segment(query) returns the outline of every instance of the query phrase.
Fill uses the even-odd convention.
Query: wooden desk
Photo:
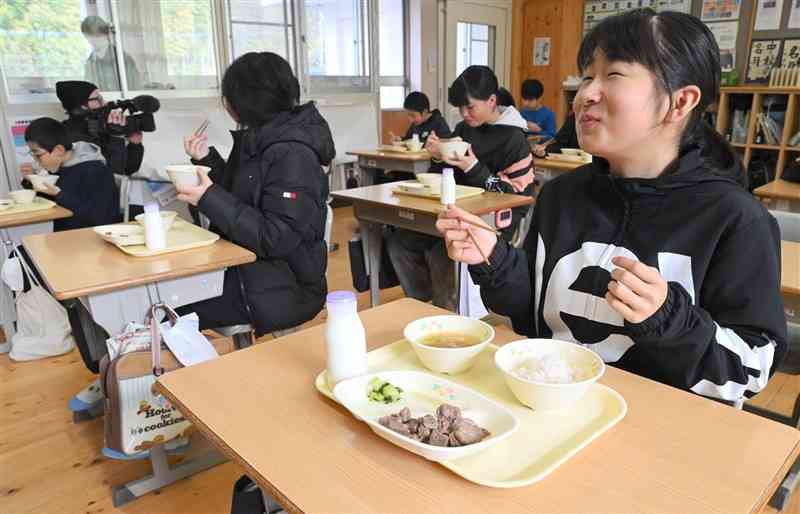
[[[151,304],[165,302],[174,308],[221,295],[223,290],[224,272],[227,267],[253,262],[256,254],[222,239],[209,246],[151,257],[140,258],[129,256],[103,240],[91,228],[24,237],[23,243],[34,264],[55,297],[60,300],[79,298],[96,322],[112,335],[120,333],[130,321],[142,322]],[[186,461],[174,467],[169,466],[163,444],[149,450],[153,474],[112,488],[112,495],[115,506],[123,505],[143,495],[222,462],[221,456],[214,451]],[[87,342],[89,349],[104,345],[102,341]]]
[[[0,212],[0,229],[4,229],[14,227],[51,222],[58,219],[68,218],[73,216],[72,212],[60,206],[56,206],[49,209],[29,212],[25,212],[17,214],[10,214],[4,215]]]
[[[144,258],[129,256],[101,238],[90,228],[33,236],[24,238],[24,245],[55,297],[60,300],[113,291],[156,282],[160,282],[255,261],[254,253],[222,239],[209,246]]]
[[[21,244],[22,238],[29,235],[50,233],[53,229],[53,220],[68,218],[74,214],[70,211],[58,205],[50,209],[14,214],[0,214],[0,236],[3,247],[3,251],[0,257],[0,268],[15,247]],[[16,332],[14,323],[17,319],[14,298],[8,286],[3,282],[0,286],[0,320],[2,324],[6,342],[10,341]]]
[[[404,171],[412,173],[423,173],[429,170],[430,164],[430,156],[427,152],[414,154],[408,154],[397,152],[385,152],[377,150],[357,150],[346,153],[349,155],[356,156],[359,168],[365,170],[365,172],[362,177],[362,182],[365,187],[374,184],[374,174],[379,171],[388,170]]]
[[[434,226],[442,207],[438,200],[419,198],[392,194],[397,183],[383,184],[333,192],[331,197],[350,201],[353,205],[355,217],[359,220],[366,259],[367,272],[370,277],[371,303],[373,307],[379,305],[379,275],[383,225],[390,225],[435,236],[440,235]],[[533,204],[533,198],[521,195],[487,192],[481,195],[464,199],[457,202],[458,206],[473,214],[484,217],[487,222],[494,226],[493,212]]]
[[[782,180],[775,180],[756,189],[752,192],[757,196],[772,209],[796,212],[800,212],[800,184],[795,183]]]
[[[601,381],[621,393],[630,407],[625,418],[538,484],[515,489],[494,489],[470,483],[436,464],[409,453],[379,438],[343,408],[314,391],[314,377],[325,367],[324,325],[161,376],[156,386],[220,449],[239,465],[289,512],[405,513],[546,512],[759,512],[799,453],[800,431],[715,402],[609,367]],[[429,305],[406,299],[361,312],[370,349],[401,339],[403,327],[414,319],[444,312]],[[505,327],[498,327],[495,342],[501,344],[520,338]]]

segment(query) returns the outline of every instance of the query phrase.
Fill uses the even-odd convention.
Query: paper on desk
[[[163,341],[182,365],[189,366],[216,358],[218,354],[210,342],[199,330],[199,319],[195,312],[187,315],[180,317],[175,325],[171,327],[168,322],[161,324]]]

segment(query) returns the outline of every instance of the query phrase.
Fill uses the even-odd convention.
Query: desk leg
[[[370,277],[370,305],[373,307],[380,305],[380,284],[379,279],[380,275],[382,244],[382,225],[377,223],[360,221],[362,240],[365,250],[365,257],[367,261],[369,277]]]
[[[163,445],[159,445],[150,449],[150,457],[153,474],[120,486],[112,486],[112,498],[114,507],[120,507],[148,493],[152,492],[182,479],[228,461],[223,455],[213,449],[204,454],[181,463],[171,468],[167,460],[167,455]]]

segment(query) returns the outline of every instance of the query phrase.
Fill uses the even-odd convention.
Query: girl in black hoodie
[[[586,346],[617,367],[702,395],[738,402],[761,391],[786,350],[786,327],[780,290],[780,238],[775,220],[743,187],[746,179],[735,152],[700,117],[717,100],[720,81],[719,50],[710,29],[691,15],[640,9],[604,20],[584,38],[577,61],[584,79],[574,101],[580,147],[595,156],[595,162],[547,183],[538,196],[534,222],[523,250],[516,249],[484,230],[471,231],[492,265],[487,267],[467,234],[469,214],[454,208],[445,213],[437,224],[446,239],[450,257],[468,264],[488,308],[512,318],[516,332],[531,336],[569,340]]]
[[[197,312],[201,329],[250,323],[258,335],[298,325],[315,317],[322,309],[327,291],[326,277],[327,251],[324,234],[327,213],[328,181],[323,169],[335,156],[334,142],[328,125],[313,103],[299,105],[299,84],[286,60],[271,52],[250,52],[236,59],[225,72],[222,82],[222,94],[226,110],[243,129],[232,132],[234,145],[226,162],[213,147],[209,148],[206,134],[186,138],[185,149],[193,163],[211,167],[209,175],[202,175],[198,187],[178,186],[179,198],[195,206],[211,221],[211,228],[227,240],[251,250],[258,257],[255,262],[228,269],[225,274],[223,295],[177,309],[180,314]]]

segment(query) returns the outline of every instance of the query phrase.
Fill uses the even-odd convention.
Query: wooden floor
[[[122,462],[105,459],[100,453],[103,434],[102,419],[74,425],[67,407],[69,398],[95,377],[85,368],[76,350],[66,356],[27,363],[12,363],[4,354],[0,358],[0,514],[93,514],[97,513],[158,514],[164,513],[221,514],[229,512],[233,483],[243,472],[233,463],[224,464],[135,501],[119,509],[113,508],[109,487],[143,476],[150,470],[147,462]],[[349,208],[335,209],[333,241],[339,243],[340,249],[329,256],[329,289],[352,289],[347,248],[347,243],[357,225]],[[754,403],[788,414],[800,389],[800,377],[778,374]],[[382,303],[404,296],[399,288],[382,291]],[[795,496],[786,512],[800,513],[800,494]],[[368,308],[368,293],[359,294],[359,309]],[[321,315],[309,324],[322,323]]]

